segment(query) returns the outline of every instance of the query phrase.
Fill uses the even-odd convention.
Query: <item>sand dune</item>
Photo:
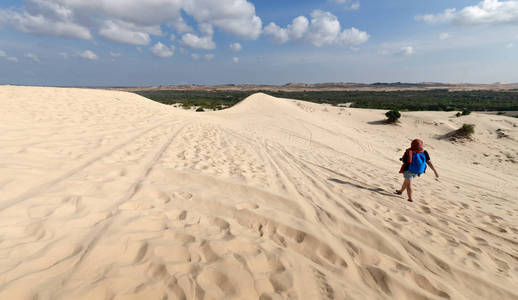
[[[133,94],[115,91],[1,86],[0,95],[0,299],[518,299],[518,119],[477,113],[456,119],[451,112],[405,112],[400,125],[381,125],[384,111],[332,107],[256,94],[230,109],[218,112],[196,113],[158,104]],[[401,183],[398,158],[414,137],[421,137],[442,177],[438,183],[430,173],[417,180],[414,204],[392,193]],[[440,138],[464,123],[476,124],[475,141],[456,144]]]

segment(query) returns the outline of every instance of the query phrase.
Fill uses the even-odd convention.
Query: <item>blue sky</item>
[[[417,82],[428,81],[485,83],[498,82],[518,82],[518,5],[518,1],[490,0],[469,1],[439,0],[430,1],[408,0],[377,1],[367,0],[261,0],[42,0],[8,1],[0,2],[0,84],[79,86],[140,86],[144,85],[248,83],[267,84],[282,84],[290,82]]]

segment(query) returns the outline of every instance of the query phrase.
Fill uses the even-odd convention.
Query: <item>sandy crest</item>
[[[474,113],[457,119],[451,112],[405,112],[400,125],[380,125],[384,111],[332,107],[256,94],[230,109],[218,112],[196,113],[161,105],[130,93],[96,90],[0,86],[0,299],[518,299],[518,123],[518,119]],[[439,183],[429,173],[415,182],[415,203],[391,193],[401,184],[398,159],[413,137],[421,137],[442,177]],[[477,125],[474,142],[454,143],[440,138],[466,122]]]

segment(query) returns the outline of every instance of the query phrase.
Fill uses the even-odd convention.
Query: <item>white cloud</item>
[[[319,10],[316,10],[311,13],[311,26],[308,35],[308,40],[315,46],[319,47],[325,44],[332,44],[340,33],[340,23],[337,18],[333,14]]]
[[[381,48],[378,53],[381,55],[388,56],[410,56],[414,54],[415,54],[415,48],[412,46],[401,46],[401,44],[397,45],[398,44],[383,44]]]
[[[194,31],[193,30],[193,28],[187,24],[186,23],[184,19],[180,16],[178,18],[172,21],[169,21],[167,24],[171,27],[175,29],[179,34],[190,32]]]
[[[115,57],[120,57],[121,55],[121,53],[110,52],[110,56]]]
[[[15,57],[8,56],[7,53],[1,50],[0,51],[0,58],[3,58],[9,61],[14,62],[18,62],[18,59]]]
[[[136,47],[137,52],[142,53],[143,53],[143,51],[141,47]]]
[[[40,63],[41,62],[37,55],[36,55],[32,53],[27,53],[25,56],[36,62]]]
[[[272,38],[274,42],[280,43],[284,43],[290,40],[288,34],[287,29],[283,28],[280,27],[273,22],[271,22],[264,28],[263,33],[266,35],[270,35]]]
[[[514,43],[508,43],[506,46],[507,49],[513,48],[514,47]]]
[[[230,51],[238,52],[242,50],[242,45],[240,43],[236,42],[231,44],[230,43],[229,48],[232,50]]]
[[[196,61],[198,61],[200,59],[200,55],[196,53],[192,53],[191,56],[192,59]]]
[[[90,50],[87,50],[80,52],[78,55],[83,58],[85,59],[92,60],[97,60],[99,59],[97,55],[95,53]]]
[[[0,9],[0,24],[6,24],[24,33],[48,35],[82,39],[91,39],[92,37],[88,27],[75,23],[74,16],[74,12],[69,8],[58,3],[54,3],[48,0],[27,0],[27,6],[19,10],[9,9]]]
[[[456,8],[450,8],[439,14],[431,14],[419,15],[415,17],[416,20],[423,21],[431,24],[438,23],[449,23],[457,25],[469,25],[492,24],[509,24],[513,23],[518,24],[518,1],[514,0],[503,1],[495,0],[485,0],[475,5],[467,6],[458,11]]]
[[[151,49],[152,54],[158,57],[165,58],[173,56],[174,54],[175,47],[172,45],[169,47],[165,45],[160,42],[159,42],[155,44]]]
[[[337,44],[342,44],[340,45],[348,46],[359,45],[366,42],[369,38],[370,36],[365,32],[359,30],[353,27],[352,27],[341,32],[336,41]]]
[[[413,55],[415,53],[415,49],[411,46],[405,46],[400,49],[395,53],[396,55],[409,56]]]
[[[171,42],[175,41],[176,37],[176,35],[175,34],[171,34],[170,36],[170,40]]]
[[[208,61],[210,61],[214,59],[215,55],[213,54],[206,54],[205,56],[204,54],[204,59]]]
[[[341,25],[336,16],[330,13],[319,10],[316,10],[311,13],[311,21],[304,16],[300,16],[294,19],[286,28],[282,28],[272,22],[264,30],[264,34],[272,36],[274,41],[280,43],[284,43],[291,40],[304,40],[318,47],[328,44],[335,44],[347,46],[355,46],[366,42],[370,37],[367,32],[361,31],[353,27],[342,31]]]
[[[233,57],[233,59],[232,59],[234,63],[239,63],[239,58],[237,57]]]
[[[213,26],[211,24],[207,23],[202,23],[198,25],[199,30],[203,35],[208,36],[213,36],[214,32]]]
[[[211,0],[184,0],[183,8],[186,13],[194,17],[195,20],[200,23],[206,22],[214,25],[222,29],[227,32],[243,38],[252,39],[257,39],[261,33],[262,25],[262,21],[255,13],[255,7],[252,3],[245,0],[221,0],[217,1]]]
[[[161,35],[160,27],[165,26],[175,29],[178,34],[193,32],[192,27],[187,24],[182,16],[183,12],[195,21],[203,35],[212,37],[214,25],[226,32],[242,38],[257,39],[261,33],[262,27],[262,21],[255,13],[255,6],[247,0],[155,0],[149,1],[131,0],[26,0],[21,8],[0,9],[0,24],[6,24],[22,32],[45,35],[50,35],[82,39],[92,39],[91,31],[95,31],[108,40],[136,45],[148,45],[152,35]]]
[[[99,34],[106,39],[111,41],[129,44],[138,45],[148,45],[151,41],[150,34],[157,35],[162,35],[162,32],[159,26],[138,26],[132,23],[121,21],[106,20],[102,25],[99,30]]]
[[[294,19],[291,24],[288,25],[287,28],[281,28],[272,22],[267,26],[266,26],[264,30],[264,34],[271,35],[274,41],[278,43],[284,43],[290,40],[294,40],[301,39],[307,31],[309,26],[309,22],[307,18],[303,16],[299,16]]]
[[[441,40],[445,40],[449,38],[450,36],[450,34],[448,33],[442,33],[439,35],[439,39]]]
[[[359,1],[345,0],[331,0],[332,2],[340,4],[344,4],[346,8],[347,9],[354,10],[358,10],[360,7],[360,3]]]
[[[208,36],[200,37],[196,35],[189,33],[182,35],[182,40],[181,40],[183,44],[192,48],[197,49],[211,50],[216,48],[216,44],[212,40],[212,36]]]

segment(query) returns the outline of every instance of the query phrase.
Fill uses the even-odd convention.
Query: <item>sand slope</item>
[[[384,111],[340,108],[282,99],[256,94],[231,109],[217,112],[194,113],[168,107],[125,92],[90,90],[1,86],[0,91],[0,287],[0,299],[518,299],[518,119],[474,113],[458,119],[452,113],[432,112],[405,113],[399,126],[380,125]],[[398,159],[413,137],[422,137],[442,177],[439,183],[429,173],[416,181],[415,204],[391,193],[401,184]],[[459,145],[439,138],[466,122],[476,124],[475,141]],[[497,129],[509,136],[499,139]]]

